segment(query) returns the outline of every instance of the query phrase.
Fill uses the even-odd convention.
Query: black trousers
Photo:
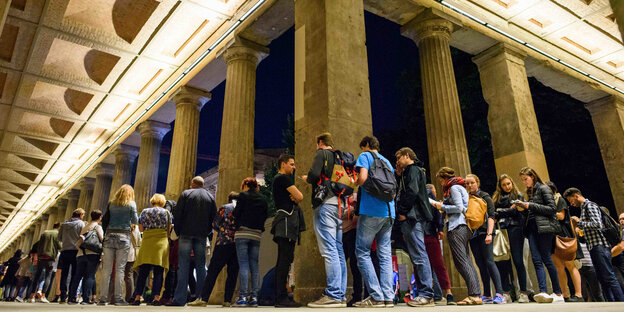
[[[357,258],[355,252],[356,230],[355,228],[343,233],[343,248],[345,255],[345,260],[349,261],[349,265],[351,272],[353,280],[353,294],[352,298],[357,302],[362,300],[362,288],[363,290],[362,276],[359,270],[357,263]],[[373,259],[377,259],[376,257]]]
[[[160,266],[148,264],[142,264],[139,268],[138,279],[137,277],[136,286],[134,292],[133,297],[143,295],[147,279],[148,279],[150,271],[153,271],[152,296],[159,296],[162,288],[164,276],[164,268]]]
[[[276,304],[288,300],[288,294],[286,286],[290,267],[294,259],[295,242],[285,238],[274,238],[278,246],[278,254],[275,269],[275,300]]]
[[[68,277],[71,271],[71,276],[75,276],[77,266],[76,257],[78,250],[68,250],[64,251],[61,251],[60,256],[59,262],[60,264],[58,268],[61,272],[60,283],[60,294],[61,301],[65,301],[67,297],[68,285]]]
[[[224,302],[231,302],[237,281],[239,269],[238,259],[237,258],[236,246],[233,242],[232,244],[220,245],[215,246],[207,271],[207,273],[202,291],[202,300],[208,302],[217,279],[224,266],[227,266],[227,277],[225,285],[224,298]]]
[[[586,302],[601,302],[605,301],[600,284],[593,266],[582,266],[579,270],[580,274],[582,278],[582,289],[583,297]]]

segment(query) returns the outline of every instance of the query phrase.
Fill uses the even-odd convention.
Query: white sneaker
[[[34,298],[27,300],[31,303],[35,303],[36,302],[35,298]]]
[[[538,303],[552,303],[554,298],[546,293],[543,293],[543,292],[534,296],[534,300]]]
[[[553,294],[550,295],[553,299],[552,303],[559,304],[565,303],[565,300],[563,296],[561,295],[557,295],[553,293]]]
[[[41,296],[39,299],[39,302],[44,303],[50,303],[46,297],[45,296]]]

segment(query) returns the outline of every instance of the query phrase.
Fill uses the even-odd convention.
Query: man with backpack
[[[431,268],[424,240],[425,223],[433,221],[433,215],[429,205],[426,188],[426,179],[424,170],[414,163],[417,159],[416,155],[412,149],[407,146],[398,150],[395,154],[397,161],[398,182],[399,186],[396,203],[397,207],[398,218],[409,256],[417,271],[415,275],[418,292],[418,296],[407,303],[409,306],[430,307],[435,306],[433,296]]]
[[[356,163],[356,168],[359,172],[357,183],[360,187],[358,194],[362,194],[359,203],[359,217],[356,238],[356,252],[358,264],[370,296],[360,302],[355,303],[354,306],[363,308],[376,307],[394,307],[393,301],[395,296],[393,286],[393,273],[391,247],[391,234],[395,211],[394,199],[396,192],[396,182],[391,164],[386,158],[379,154],[379,141],[373,136],[366,136],[361,141],[359,145],[362,151]],[[380,270],[380,277],[378,280],[371,257],[371,249],[374,240],[376,241]]]
[[[581,208],[581,218],[575,216],[571,217],[573,224],[576,229],[577,233],[581,230],[586,241],[587,246],[599,280],[604,290],[610,290],[613,301],[624,301],[624,293],[616,277],[611,260],[611,245],[604,234],[605,228],[602,218],[602,213],[599,206],[585,198],[579,189],[575,188],[569,188],[564,192],[563,196],[569,201],[572,206]]]
[[[307,182],[311,184],[313,189],[312,196],[314,210],[314,228],[320,253],[325,261],[325,266],[327,286],[321,298],[307,305],[312,308],[335,308],[346,307],[347,272],[342,240],[342,230],[341,207],[345,207],[345,201],[341,193],[335,194],[331,185],[336,165],[341,166],[340,160],[333,148],[333,141],[330,133],[322,133],[316,137],[317,149],[312,166],[305,177]]]

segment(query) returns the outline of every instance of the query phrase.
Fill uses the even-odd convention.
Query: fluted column
[[[149,208],[149,200],[156,190],[160,157],[160,150],[163,136],[170,130],[170,125],[163,123],[149,120],[141,123],[138,127],[141,137],[141,143],[138,160],[135,181],[134,185],[135,197],[138,212],[145,208]]]
[[[58,220],[56,221],[62,224],[66,219],[65,218],[67,207],[68,202],[66,198],[62,198],[62,197],[57,200],[57,207],[58,207],[56,219]]]
[[[177,200],[180,193],[185,189],[189,188],[192,178],[195,174],[196,166],[199,123],[199,118],[201,109],[206,102],[211,98],[211,94],[205,90],[187,86],[182,86],[171,97],[176,106],[176,114],[167,180],[166,190],[165,195],[167,199]]]
[[[241,181],[247,177],[254,176],[254,133],[256,70],[258,63],[269,53],[267,48],[244,39],[236,38],[233,44],[225,51],[224,56],[227,66],[223,116],[218,168],[219,174],[216,199],[218,207],[227,203],[228,194],[232,191],[239,191]]]
[[[116,192],[122,185],[131,183],[132,176],[135,162],[139,153],[139,148],[130,145],[120,144],[114,149],[115,159],[115,165],[113,177],[111,185],[109,200],[113,199]]]
[[[505,43],[500,43],[480,53],[473,58],[479,69],[483,95],[489,105],[488,118],[497,175],[505,173],[513,177],[517,176],[522,167],[528,166],[536,170],[544,181],[550,181],[541,139],[524,63],[526,55],[523,51]],[[524,185],[518,185],[524,189]]]
[[[31,228],[27,230],[25,238],[23,245],[24,250],[27,254],[29,252],[31,248],[33,243],[34,231],[31,226]]]
[[[80,191],[75,189],[69,189],[66,194],[65,192],[65,196],[67,199],[67,207],[64,218],[65,220],[70,219],[72,215],[74,210],[78,208],[78,203],[79,199]]]
[[[95,178],[84,177],[79,181],[80,190],[80,194],[78,204],[78,208],[81,208],[85,210],[85,215],[88,215],[92,200],[95,181]]]
[[[586,104],[586,107],[589,111],[591,115],[602,157],[616,209],[619,214],[624,212],[624,157],[622,156],[624,153],[624,99],[614,96],[608,96]]]
[[[419,49],[422,85],[430,169],[430,173],[434,175],[441,167],[446,166],[454,168],[457,174],[463,176],[471,172],[469,159],[456,83],[449,43],[451,34],[454,27],[453,23],[436,15],[432,9],[428,9],[401,28],[401,34],[415,41]]]
[[[57,221],[56,219],[58,208],[56,207],[52,207],[47,211],[48,215],[48,219],[45,227],[47,231],[53,229],[53,225],[58,222]]]
[[[95,168],[96,173],[96,177],[92,200],[91,205],[87,219],[89,219],[88,216],[90,216],[90,212],[95,210],[99,210],[104,211],[108,203],[111,190],[111,185],[113,177],[114,169],[114,165],[105,163],[98,163]]]

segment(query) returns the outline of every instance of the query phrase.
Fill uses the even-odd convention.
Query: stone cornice
[[[493,63],[507,60],[522,66],[524,66],[524,60],[527,55],[523,50],[519,49],[512,45],[505,43],[498,43],[477,55],[472,58],[472,61],[480,68],[488,65]]]
[[[612,113],[614,110],[619,109],[624,110],[624,101],[622,98],[612,95],[610,95],[599,99],[585,104],[585,106],[588,110],[592,116],[597,115],[604,113]]]

